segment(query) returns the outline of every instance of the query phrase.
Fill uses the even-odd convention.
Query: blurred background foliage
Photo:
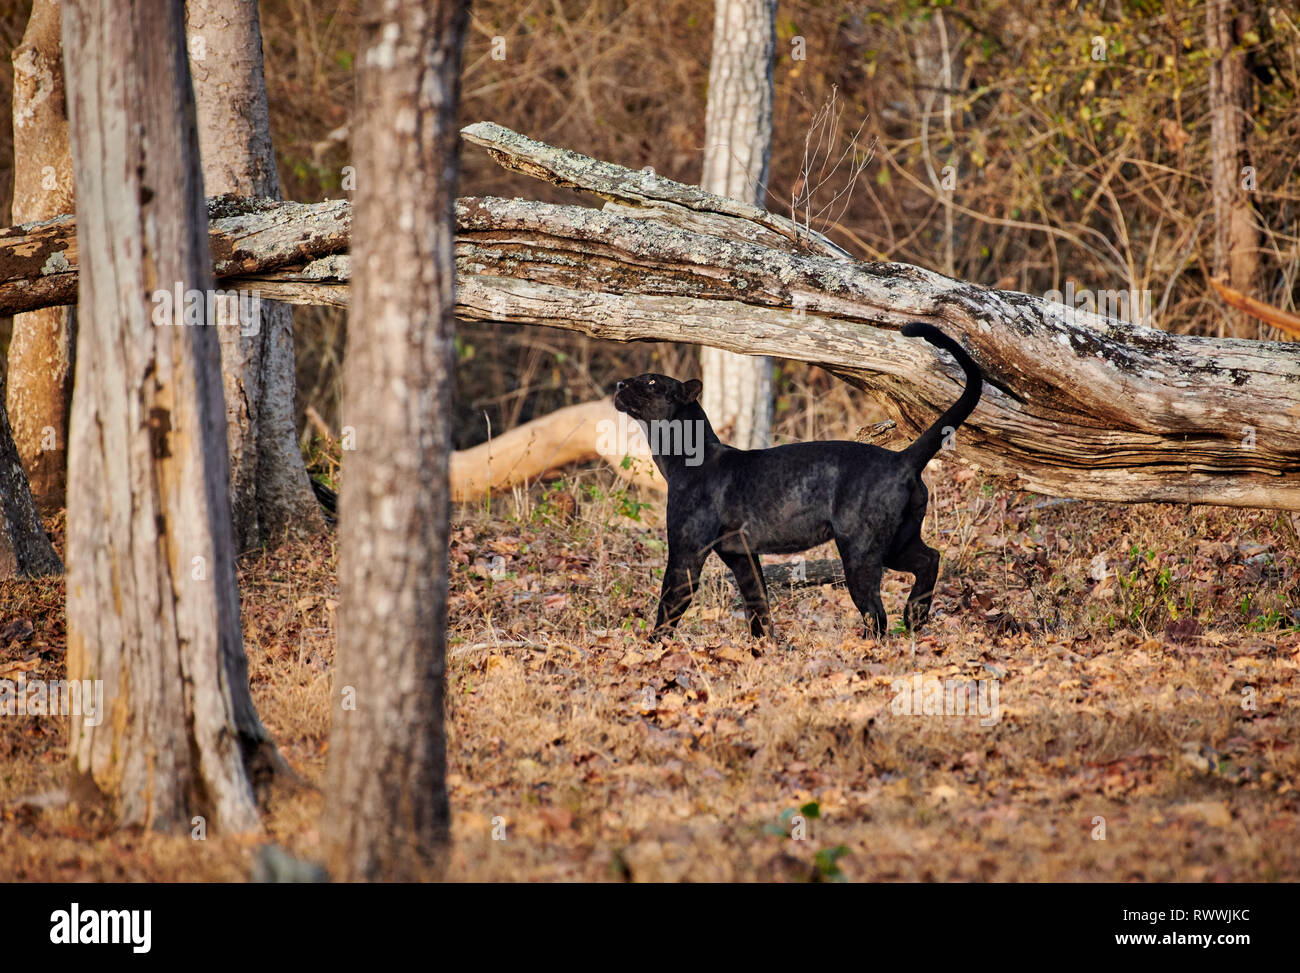
[[[974,282],[1040,294],[1065,288],[1150,291],[1155,325],[1174,332],[1215,333],[1223,310],[1204,280],[1213,238],[1209,177],[1210,127],[1204,13],[1196,0],[1113,0],[1106,2],[999,0],[836,2],[782,0],[778,8],[775,123],[768,208],[789,215],[792,197],[814,187],[813,223],[858,256],[910,262]],[[705,0],[475,0],[464,64],[463,121],[490,119],[550,143],[690,183],[700,175],[713,5]],[[266,0],[261,6],[272,127],[285,197],[305,201],[341,196],[353,95],[353,61],[360,0]],[[467,446],[557,407],[598,396],[619,376],[647,370],[695,374],[694,349],[653,343],[618,345],[551,329],[463,323],[458,332],[457,446]],[[1300,24],[1293,4],[1247,3],[1243,47],[1255,92],[1249,150],[1259,183],[1254,197],[1263,250],[1256,298],[1293,311],[1297,297],[1300,136]],[[778,368],[777,439],[850,435],[872,410],[820,369],[787,361]],[[296,314],[300,409],[311,405],[337,429],[345,313],[329,309],[299,309]],[[461,192],[593,205],[597,202],[498,168],[481,150],[465,149]],[[0,46],[12,51],[25,25],[29,0],[21,0],[0,17]],[[0,126],[0,201],[7,215],[12,184],[12,131]],[[0,98],[10,102],[12,71],[7,55],[0,66]],[[952,192],[943,191],[944,166],[951,166]]]

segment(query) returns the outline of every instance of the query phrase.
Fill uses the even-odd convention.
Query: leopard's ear
[[[687,403],[697,401],[702,391],[702,382],[696,379],[692,379],[682,384],[681,397],[682,401]]]

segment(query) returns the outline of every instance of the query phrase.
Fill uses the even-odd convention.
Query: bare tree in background
[[[928,178],[935,193],[942,202],[944,213],[941,271],[949,276],[956,276],[955,262],[956,236],[952,191],[944,186],[943,170],[947,165],[958,165],[953,101],[954,80],[962,64],[958,43],[952,38],[942,8],[936,8],[928,22],[917,23],[915,61],[924,103],[921,113],[921,141]],[[931,136],[931,123],[937,114],[942,123],[942,140]]]
[[[75,173],[81,272],[79,349],[69,451],[67,633],[69,680],[102,680],[105,720],[70,720],[70,766],[81,792],[108,803],[118,823],[172,831],[191,828],[195,814],[218,830],[245,831],[260,827],[251,778],[276,756],[252,706],[242,645],[230,515],[218,341],[213,327],[181,325],[181,308],[158,318],[157,291],[176,287],[207,295],[213,286],[192,91],[185,56],[183,0],[77,0],[63,5],[66,62]]]
[[[702,188],[764,208],[772,139],[773,87],[776,0],[717,0],[709,81]],[[702,404],[723,439],[740,448],[763,448],[770,445],[773,389],[771,360],[765,357],[738,355],[711,347],[700,348],[703,388]]]
[[[55,0],[35,0],[21,44],[12,53],[14,72],[13,120],[15,169],[12,214],[14,224],[44,220],[74,210],[74,184],[69,143],[62,55],[60,4]],[[51,307],[15,316],[13,334],[8,353],[8,386],[5,398],[15,442],[39,508],[47,514],[63,506],[65,500],[68,421],[73,381],[76,307]]]
[[[1236,13],[1237,7],[1228,0],[1206,0],[1207,48],[1218,57],[1211,63],[1209,72],[1211,179],[1214,223],[1213,274],[1225,279],[1231,288],[1249,297],[1254,296],[1259,260],[1259,234],[1246,180],[1245,167],[1251,164],[1247,143],[1254,88],[1241,51],[1235,49],[1250,25],[1248,13]],[[1223,309],[1219,336],[1256,337],[1259,327],[1243,311]]]
[[[292,308],[269,300],[253,310],[253,320],[216,329],[220,338],[235,541],[241,551],[278,539],[287,527],[320,530],[324,524],[307,476],[296,435],[294,344]],[[228,194],[280,198],[280,188],[270,131],[257,0],[191,0],[186,5],[190,63],[193,80],[206,195]],[[237,299],[226,296],[226,320],[238,322]]]
[[[449,504],[448,487],[454,320],[454,205],[459,152],[457,117],[461,50],[467,17],[466,0],[383,0],[367,10],[356,57],[358,102],[352,145],[357,176],[351,255],[353,273],[344,374],[343,422],[355,434],[355,449],[346,454],[340,500],[339,621],[333,722],[323,833],[334,877],[352,880],[418,878],[439,865],[449,830],[443,718]]]

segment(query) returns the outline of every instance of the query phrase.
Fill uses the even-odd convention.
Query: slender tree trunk
[[[291,307],[270,300],[254,304],[250,321],[239,322],[234,296],[226,298],[227,319],[240,324],[218,328],[221,349],[234,528],[237,548],[243,551],[278,539],[286,528],[320,530],[324,523],[309,484],[296,434],[294,343]],[[281,198],[270,133],[257,0],[188,0],[187,26],[206,193]]]
[[[449,421],[453,372],[455,190],[459,149],[457,123],[460,53],[467,17],[466,0],[384,0],[368,10],[358,49],[358,105],[352,146],[357,175],[351,261],[355,269],[344,371],[344,424],[352,429],[356,449],[345,454],[340,505],[339,634],[334,686],[339,695],[331,739],[324,834],[335,877],[353,880],[426,876],[439,867],[449,828],[443,720],[447,567]]]
[[[69,680],[97,680],[108,719],[70,721],[70,766],[80,790],[108,804],[119,824],[174,831],[192,828],[195,815],[217,830],[253,831],[260,826],[248,766],[250,750],[264,756],[269,746],[249,698],[239,621],[217,340],[213,327],[182,325],[182,314],[155,301],[156,292],[177,287],[206,297],[213,287],[192,92],[186,65],[183,0],[77,0],[63,5],[68,84],[82,267],[78,374],[70,434],[67,607]]]
[[[942,271],[949,276],[955,276],[955,255],[957,240],[952,190],[945,187],[943,169],[949,165],[959,167],[952,92],[955,87],[955,77],[962,64],[956,34],[950,31],[941,8],[936,8],[929,22],[918,22],[916,37],[916,66],[920,89],[918,93],[921,103],[921,138],[928,178],[944,209],[944,230],[942,242]],[[932,127],[942,122],[943,140],[932,133]]]
[[[48,508],[56,508],[64,502],[68,404],[72,371],[69,329],[76,317],[74,308],[51,307],[15,316],[6,377],[0,374],[0,578],[60,573],[63,567],[43,528],[37,507],[38,499]],[[12,215],[15,221],[36,221],[72,210],[73,184],[68,146],[61,50],[59,6],[47,0],[35,0],[22,44],[14,50],[14,96],[15,192]]]
[[[60,5],[54,0],[35,0],[22,43],[13,51],[14,81],[13,118],[15,167],[15,187],[12,216],[15,223],[35,222],[73,211],[74,184],[69,146],[60,29]],[[63,506],[65,498],[67,433],[73,378],[75,338],[75,307],[53,307],[16,316],[8,356],[9,381],[6,402],[18,452],[40,510],[49,513]]]
[[[5,379],[0,373],[0,580],[22,575],[59,574],[64,568],[44,530],[13,439],[3,402]]]
[[[771,149],[776,0],[717,0],[706,117],[705,156],[701,186],[708,191],[762,207],[765,199]],[[738,355],[712,347],[702,347],[700,355],[704,388],[702,404],[725,440],[739,448],[762,448],[770,445],[773,393],[771,360],[765,357]]]
[[[1259,259],[1259,235],[1249,194],[1246,167],[1251,164],[1247,140],[1251,125],[1252,85],[1242,52],[1233,50],[1242,32],[1249,27],[1248,15],[1235,13],[1236,5],[1226,0],[1206,0],[1207,47],[1219,56],[1210,64],[1209,81],[1211,129],[1211,177],[1214,219],[1213,274],[1225,278],[1229,287],[1253,298]],[[1256,337],[1260,328],[1241,310],[1225,309],[1219,336]]]

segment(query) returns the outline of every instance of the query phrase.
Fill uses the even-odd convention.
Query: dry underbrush
[[[1264,880],[1300,878],[1300,747],[1297,541],[1290,519],[1273,513],[1166,505],[1129,508],[1052,501],[1003,489],[952,463],[931,468],[935,497],[927,532],[946,557],[933,620],[920,637],[864,641],[843,588],[806,588],[779,595],[774,612],[780,643],[755,645],[747,638],[722,569],[714,563],[679,639],[652,649],[641,635],[665,558],[656,499],[625,493],[599,472],[456,511],[451,547],[449,783],[455,816],[450,878],[457,880],[809,880]],[[66,731],[59,719],[0,720],[0,879],[240,879],[248,874],[255,842],[119,833],[36,800],[59,785]],[[336,550],[331,534],[243,561],[246,636],[256,703],[287,757],[308,781],[320,783],[327,757]],[[58,678],[64,666],[61,582],[0,585],[0,666],[36,663],[30,674]],[[996,722],[976,715],[906,715],[896,711],[896,683],[913,675],[998,691]],[[319,793],[275,794],[266,821],[273,839],[309,858],[318,851]],[[890,574],[885,606],[896,619],[910,579]]]

